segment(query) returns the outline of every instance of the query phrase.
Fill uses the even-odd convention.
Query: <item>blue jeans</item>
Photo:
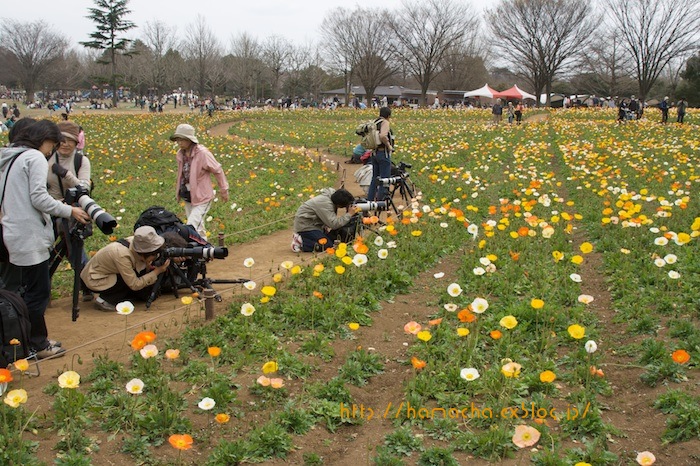
[[[334,241],[332,238],[323,231],[319,230],[312,230],[308,231],[302,232],[297,233],[302,237],[302,252],[312,252],[315,250],[324,250],[328,248],[333,247]],[[319,240],[323,238],[327,239],[325,245],[320,245]]]
[[[372,201],[377,200],[385,200],[388,196],[388,186],[378,185],[377,178],[387,178],[391,177],[391,154],[383,149],[378,149],[376,153],[370,158],[373,170],[371,183],[368,192],[368,200]]]

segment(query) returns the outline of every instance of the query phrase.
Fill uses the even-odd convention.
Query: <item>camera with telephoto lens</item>
[[[387,209],[388,205],[386,201],[365,201],[361,202],[358,202],[353,205],[355,208],[363,212],[374,211],[383,211]]]
[[[88,195],[89,191],[83,186],[79,185],[66,190],[64,200],[66,204],[71,205],[77,203],[90,216],[97,227],[105,234],[111,234],[117,225],[116,219],[101,207]]]
[[[187,257],[187,258],[207,260],[212,259],[225,259],[228,255],[228,248],[224,247],[200,246],[195,247],[182,248],[174,247],[170,247],[163,249],[160,253],[159,259],[163,262],[168,258]]]
[[[412,165],[401,161],[398,166],[392,166],[391,171],[391,177],[385,178],[377,177],[377,183],[382,186],[387,187],[391,185],[396,184],[409,177],[411,175],[405,170],[413,167]]]

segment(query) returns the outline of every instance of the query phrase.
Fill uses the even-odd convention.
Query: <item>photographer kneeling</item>
[[[350,192],[344,189],[335,190],[331,188],[325,188],[319,195],[304,202],[297,210],[294,221],[294,237],[291,248],[296,252],[312,252],[319,246],[322,250],[332,247],[335,239],[348,240],[339,238],[337,230],[347,225],[357,210],[353,205],[355,198]],[[339,208],[346,208],[346,213],[340,216],[336,214]],[[320,240],[325,238],[325,244],[321,244]]]
[[[95,301],[95,307],[100,310],[107,311],[116,311],[115,304],[127,300],[139,300],[146,301],[159,275],[167,270],[170,264],[169,258],[162,264],[155,267],[152,266],[165,242],[164,238],[158,235],[153,227],[143,226],[136,229],[134,236],[111,243],[98,251],[88,262],[81,274],[81,278],[87,287],[100,295]]]

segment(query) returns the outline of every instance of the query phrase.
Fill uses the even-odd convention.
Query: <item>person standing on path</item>
[[[177,201],[184,200],[187,223],[195,228],[200,236],[207,238],[205,219],[215,197],[211,178],[211,174],[216,178],[222,199],[226,202],[229,200],[229,186],[221,165],[214,157],[208,149],[199,143],[193,127],[188,124],[179,124],[170,139],[177,142],[179,149],[176,156],[178,167],[176,190]]]
[[[378,186],[377,178],[391,178],[391,154],[394,148],[394,138],[390,123],[391,111],[390,107],[381,107],[379,117],[375,122],[379,131],[379,136],[381,142],[370,159],[373,168],[372,175],[372,180],[368,192],[368,199],[372,201],[375,200],[384,200],[388,195],[388,186]]]
[[[684,118],[686,113],[686,111],[688,104],[685,98],[680,98],[676,105],[677,111],[677,123],[683,124],[682,123],[684,122]]]

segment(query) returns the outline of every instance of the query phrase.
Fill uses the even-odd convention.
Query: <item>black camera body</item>
[[[81,185],[67,189],[64,196],[64,201],[70,205],[77,203],[85,212],[89,214],[95,224],[105,234],[111,234],[117,225],[116,219],[108,213],[93,200],[89,195],[88,189]]]

